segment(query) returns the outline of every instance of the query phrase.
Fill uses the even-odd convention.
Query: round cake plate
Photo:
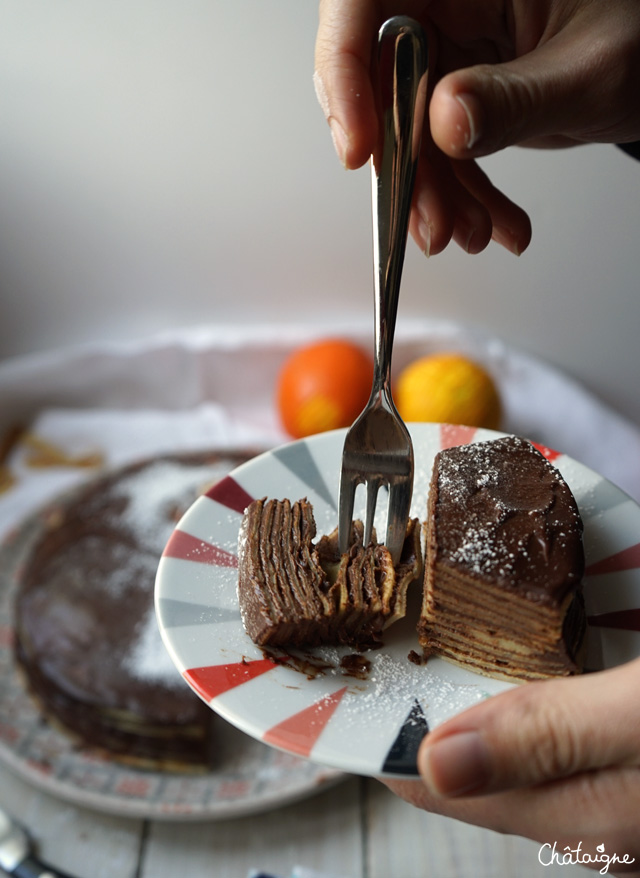
[[[42,530],[47,508],[30,517],[11,534],[0,549],[0,762],[34,786],[72,804],[122,816],[170,820],[220,820],[260,813],[309,796],[343,779],[343,773],[316,765],[288,753],[278,752],[222,721],[217,726],[216,768],[209,773],[183,774],[145,770],[118,763],[103,754],[78,744],[59,728],[46,719],[28,693],[21,673],[14,660],[13,643],[13,606],[23,560]]]
[[[182,518],[167,545],[156,577],[156,609],[163,639],[176,666],[192,689],[220,715],[249,735],[280,750],[341,771],[370,776],[416,777],[416,752],[425,733],[467,707],[518,684],[483,677],[433,657],[424,666],[408,660],[409,652],[418,649],[415,629],[421,596],[414,594],[405,619],[385,631],[383,648],[365,653],[370,665],[367,672],[354,675],[341,666],[341,659],[353,649],[328,647],[275,656],[252,642],[244,630],[237,600],[237,539],[243,511],[252,499],[263,497],[296,500],[306,496],[313,505],[319,535],[331,531],[337,523],[338,482],[345,431],[334,431],[291,443],[265,453],[239,467],[192,506]],[[584,522],[584,542],[587,566],[584,584],[588,620],[587,671],[611,667],[640,655],[638,620],[640,592],[640,507],[617,487],[565,454],[537,446],[561,473],[574,493]],[[415,481],[411,514],[424,521],[433,458],[440,448],[506,435],[488,430],[432,424],[409,424],[415,450]],[[378,499],[378,533],[385,533],[383,496]],[[363,495],[356,497],[355,515],[364,516]]]

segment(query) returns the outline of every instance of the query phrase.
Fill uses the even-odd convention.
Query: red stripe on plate
[[[640,542],[621,551],[592,564],[587,567],[585,571],[585,575],[595,575],[599,574],[623,571],[640,567]]]
[[[185,670],[183,676],[198,693],[202,697],[208,701],[277,667],[276,663],[268,659],[250,660],[235,663],[207,666]]]
[[[634,631],[640,631],[640,608],[635,608],[589,616],[588,621],[591,626],[613,628]]]
[[[267,731],[262,737],[265,742],[302,756],[308,757],[322,732],[330,720],[341,699],[348,688],[344,688],[323,698],[309,707],[287,718]]]
[[[461,425],[440,424],[440,448],[445,449],[471,443],[478,428]]]
[[[225,476],[210,489],[206,492],[206,496],[227,507],[241,514],[243,514],[254,498],[250,495],[230,476]]]
[[[536,442],[530,442],[548,461],[552,462],[561,456],[562,452],[557,451],[550,448],[546,446]]]
[[[183,531],[176,529],[170,538],[163,553],[163,557],[169,557],[222,567],[230,567],[237,568],[238,564],[237,556]]]

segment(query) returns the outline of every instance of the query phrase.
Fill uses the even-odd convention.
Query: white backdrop
[[[338,163],[312,87],[316,2],[298,0],[67,0],[63,3],[0,0],[0,358],[48,350],[76,343],[146,337],[174,327],[201,325],[370,321],[371,306],[369,170],[346,173]],[[400,305],[400,320],[445,318],[479,328],[564,369],[640,424],[639,268],[640,165],[612,146],[592,146],[559,154],[510,150],[483,163],[496,181],[531,213],[534,226],[534,243],[519,260],[495,246],[473,258],[454,248],[429,260],[410,245]]]

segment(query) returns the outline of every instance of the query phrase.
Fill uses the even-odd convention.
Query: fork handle
[[[390,379],[391,358],[401,279],[426,100],[427,80],[427,47],[423,29],[413,19],[397,15],[383,24],[378,35],[378,78],[380,138],[371,162],[373,223],[375,351],[373,395],[384,395],[391,405]]]

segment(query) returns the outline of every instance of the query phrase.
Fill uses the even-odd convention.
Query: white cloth
[[[180,331],[134,344],[88,346],[6,361],[0,365],[0,435],[14,424],[28,424],[33,433],[72,454],[101,453],[107,466],[122,465],[153,454],[208,448],[266,448],[288,440],[279,424],[274,403],[274,390],[278,371],[286,355],[301,343],[329,332],[314,327],[227,328]],[[458,350],[484,363],[498,382],[504,405],[504,429],[564,452],[599,472],[640,502],[640,430],[560,372],[501,343],[448,323],[429,323],[398,326],[394,356],[396,371],[414,358],[438,350]],[[8,462],[15,480],[14,488],[0,495],[0,537],[43,502],[91,474],[89,470],[66,467],[31,468],[25,465],[26,449],[18,446]],[[370,328],[341,326],[330,334],[349,335],[366,346],[372,344]]]

